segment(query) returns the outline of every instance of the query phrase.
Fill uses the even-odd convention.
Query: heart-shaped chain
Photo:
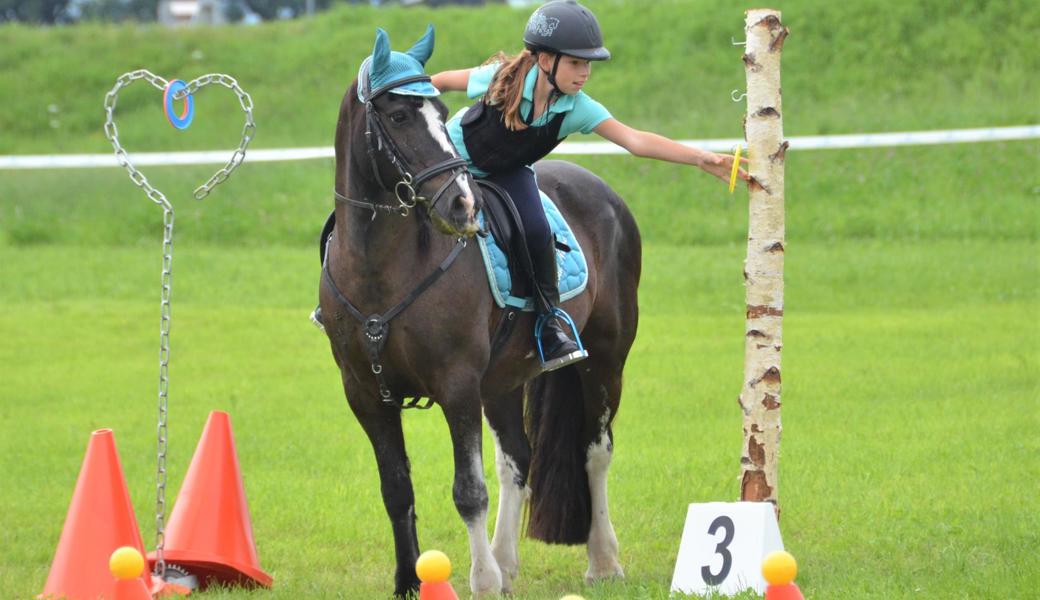
[[[225,74],[207,74],[193,80],[172,96],[175,100],[188,97],[209,84],[216,83],[231,89],[237,96],[245,115],[245,121],[242,133],[242,140],[226,165],[219,170],[204,184],[196,189],[193,195],[198,200],[205,198],[212,188],[226,180],[231,173],[244,160],[246,148],[255,135],[256,128],[252,113],[253,106],[251,96],[242,90],[235,79]],[[139,79],[143,79],[150,83],[160,91],[165,91],[170,82],[144,69],[140,69],[120,76],[112,90],[107,93],[105,100],[106,120],[104,128],[106,136],[113,145],[119,164],[127,169],[133,182],[144,190],[150,199],[166,208],[172,208],[162,193],[150,185],[142,173],[134,167],[125,151],[119,143],[118,132],[114,119],[114,113],[119,91]]]
[[[194,91],[212,83],[217,83],[231,89],[237,96],[246,117],[241,142],[226,165],[219,170],[204,184],[194,191],[194,197],[199,200],[205,198],[214,187],[225,181],[234,169],[244,161],[246,148],[255,134],[251,97],[241,89],[235,79],[223,74],[208,74],[195,79],[186,85],[175,80],[175,85],[147,70],[143,69],[123,74],[105,98],[106,121],[104,128],[106,136],[113,145],[119,164],[127,169],[133,182],[144,190],[150,199],[163,208],[163,244],[159,367],[156,520],[156,553],[155,572],[161,578],[166,578],[166,564],[164,558],[165,530],[165,502],[167,435],[167,406],[169,390],[168,366],[170,357],[169,335],[171,319],[172,261],[174,212],[172,206],[165,196],[151,185],[140,171],[136,169],[120,144],[114,114],[119,91],[139,79],[144,79],[164,93],[165,110],[172,124],[179,128],[186,128],[191,121],[190,108],[179,118],[171,115],[172,101],[183,99],[190,107]]]

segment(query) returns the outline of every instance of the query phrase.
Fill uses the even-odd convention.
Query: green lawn
[[[791,242],[788,247],[784,363],[784,436],[780,492],[784,541],[801,563],[800,585],[810,598],[1013,598],[1027,593],[1039,524],[1036,510],[1038,353],[1030,343],[1037,333],[1037,245],[1032,241]],[[209,592],[198,597],[381,598],[389,589],[393,567],[390,538],[368,443],[346,408],[325,339],[306,322],[318,276],[312,251],[288,248],[189,247],[184,243],[175,262],[170,474],[174,496],[209,410],[228,410],[232,416],[262,564],[277,581],[272,592]],[[90,430],[113,427],[146,546],[153,544],[157,262],[154,249],[48,245],[0,249],[5,285],[0,290],[0,416],[0,468],[9,482],[0,494],[0,587],[7,597],[28,598],[43,586]],[[743,347],[741,246],[684,247],[650,244],[646,247],[640,333],[626,372],[626,393],[617,424],[611,494],[627,581],[584,587],[584,550],[522,542],[522,572],[516,599],[543,599],[577,591],[589,598],[666,598],[687,503],[736,499],[740,437],[739,394]],[[464,530],[452,504],[450,448],[443,420],[437,410],[406,418],[417,492],[421,546],[444,549],[456,562],[455,586],[464,591],[469,554]],[[494,462],[486,443],[486,473]]]

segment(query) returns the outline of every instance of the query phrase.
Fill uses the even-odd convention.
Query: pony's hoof
[[[470,585],[474,600],[482,600],[498,598],[504,584],[505,579],[496,565],[490,568],[471,571]]]
[[[518,577],[519,569],[519,562],[515,554],[503,551],[497,552],[493,549],[493,554],[499,567],[502,579],[502,583],[501,590],[503,594],[511,594],[513,581]]]
[[[586,582],[591,584],[595,582],[607,579],[625,579],[623,568],[614,560],[609,564],[590,566],[585,575]]]

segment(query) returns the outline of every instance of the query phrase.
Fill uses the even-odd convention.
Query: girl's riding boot
[[[552,371],[581,360],[588,356],[588,352],[578,346],[563,329],[559,316],[546,317],[540,336],[542,351],[544,358],[542,365],[544,371]],[[554,242],[550,239],[549,245],[539,251],[532,251],[532,259],[537,289],[534,295],[536,309],[539,316],[550,313],[559,305],[558,272]]]

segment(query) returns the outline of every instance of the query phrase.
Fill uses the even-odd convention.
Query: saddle
[[[481,227],[489,232],[491,236],[479,238],[479,246],[483,257],[492,295],[500,307],[533,312],[533,267],[519,214],[507,192],[499,186],[489,181],[478,179],[484,199],[484,208],[477,217]],[[557,207],[545,193],[541,192],[541,200],[552,231],[557,252],[560,298],[561,302],[580,294],[588,282],[588,268],[584,255],[571,229]]]
[[[478,217],[481,227],[491,234],[478,236],[478,243],[484,262],[493,298],[504,310],[492,338],[492,354],[496,354],[510,337],[519,311],[533,311],[534,270],[519,214],[507,192],[493,182],[477,179],[482,188],[485,205]],[[327,219],[320,237],[319,250],[325,278],[339,300],[355,318],[367,327],[376,327],[368,333],[369,353],[374,368],[379,365],[379,354],[388,332],[388,321],[405,307],[450,266],[464,245],[460,242],[444,262],[403,301],[383,315],[363,316],[339,291],[329,275],[326,249],[335,224],[335,211]],[[539,192],[556,243],[560,298],[561,302],[570,299],[584,291],[588,280],[587,263],[576,238],[557,207],[543,192]],[[381,396],[390,400],[390,393],[378,372]],[[403,408],[430,406],[417,406],[418,398],[409,403],[404,403]]]

